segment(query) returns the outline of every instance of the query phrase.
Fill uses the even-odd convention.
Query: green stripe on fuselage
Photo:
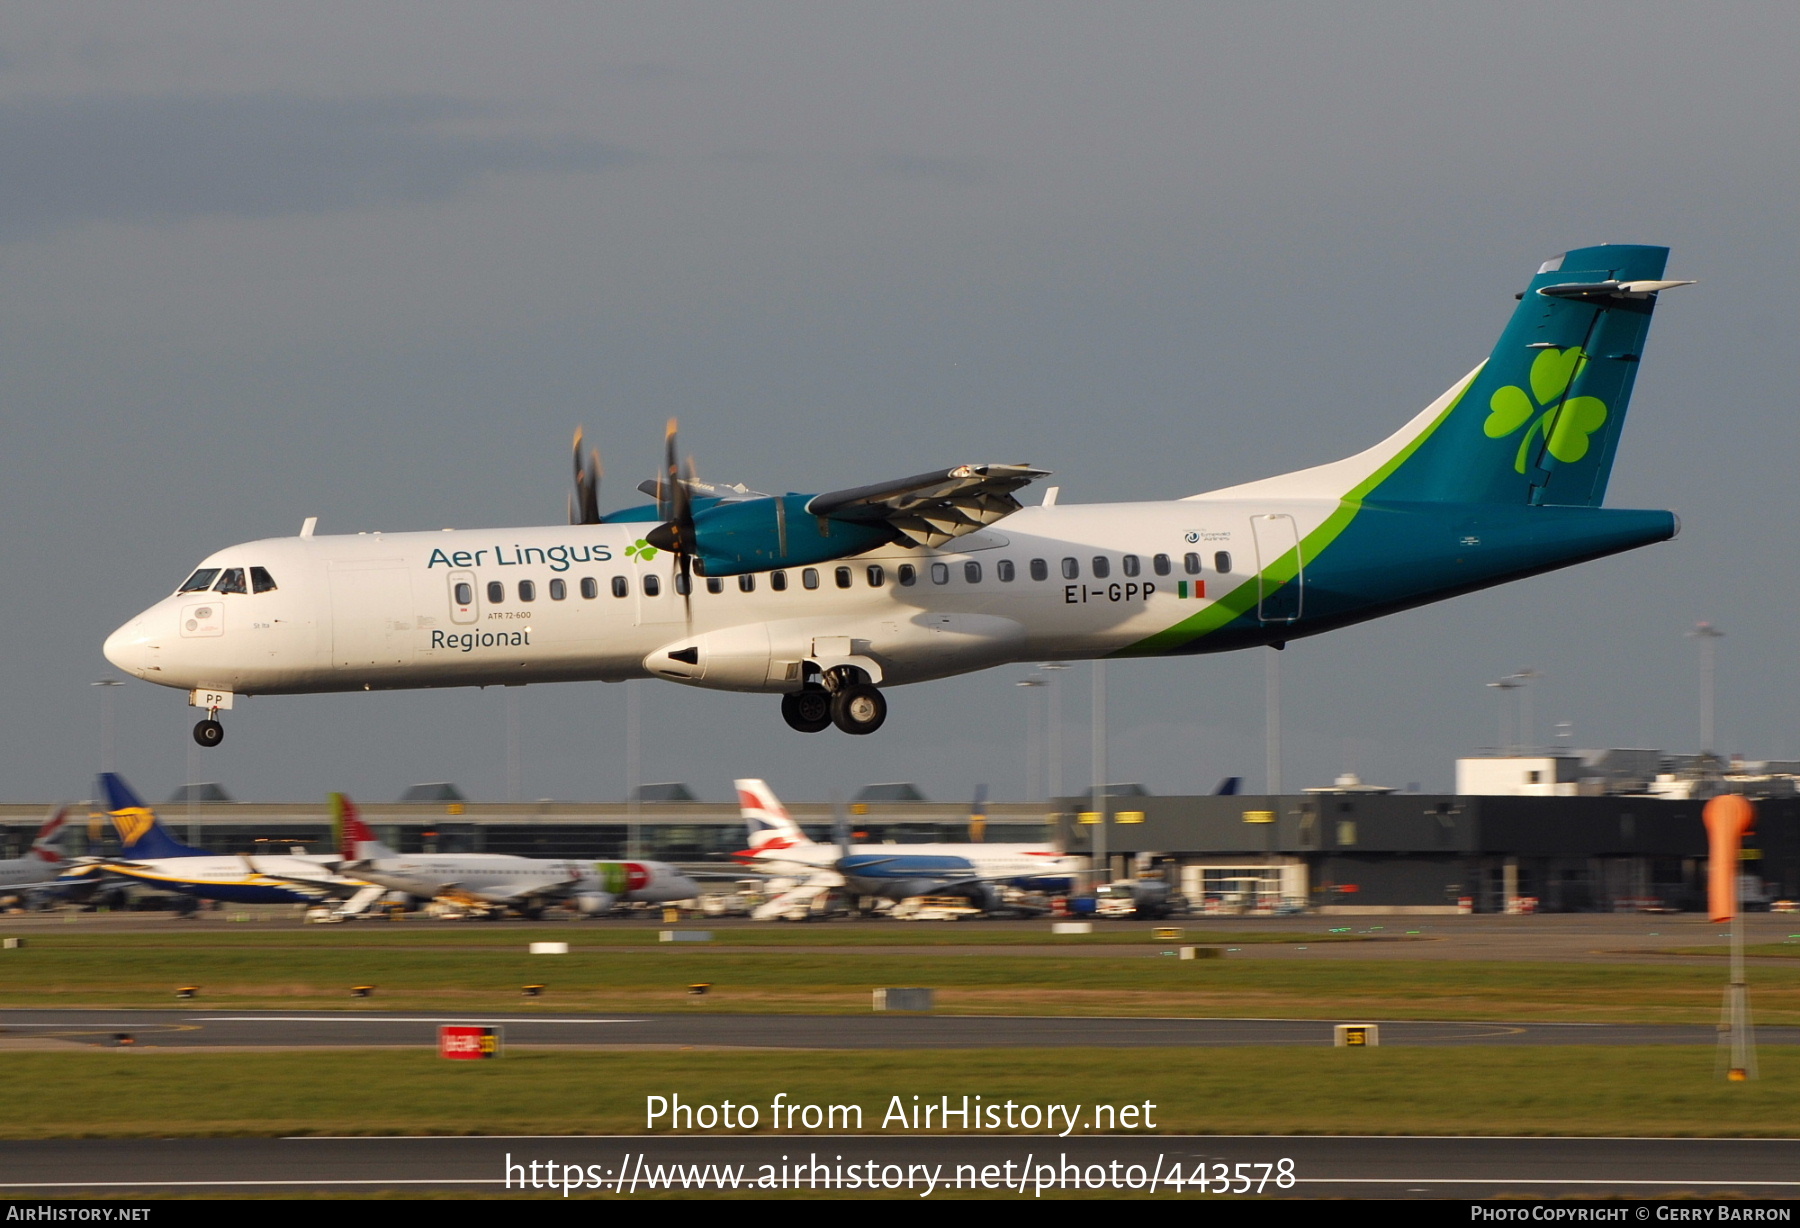
[[[1302,558],[1315,560],[1347,529],[1361,509],[1363,501],[1410,458],[1454,412],[1480,372],[1479,366],[1458,390],[1444,410],[1414,439],[1345,495],[1337,507],[1318,528],[1307,535],[1296,549],[1286,552],[1258,574],[1197,613],[1145,639],[1109,655],[1119,657],[1166,655],[1230,624],[1256,608],[1266,585],[1271,593],[1300,574]]]

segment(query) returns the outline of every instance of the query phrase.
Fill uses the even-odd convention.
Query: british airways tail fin
[[[791,818],[783,805],[764,781],[759,779],[739,779],[734,782],[739,797],[741,813],[746,823],[750,848],[754,850],[796,847],[814,844]]]
[[[61,864],[67,859],[60,846],[73,827],[68,823],[68,807],[59,807],[51,815],[37,833],[27,854],[28,858],[51,865]]]
[[[100,793],[105,798],[109,817],[120,839],[122,855],[130,858],[155,859],[206,855],[204,851],[184,844],[175,838],[120,776],[111,772],[99,775]]]
[[[396,854],[376,838],[374,833],[362,820],[354,804],[345,794],[332,792],[329,796],[336,847],[348,862],[391,857]]]
[[[1519,304],[1488,359],[1386,441],[1345,460],[1199,496],[1371,499],[1415,502],[1598,507],[1602,503],[1659,292],[1692,282],[1664,280],[1668,248],[1636,245],[1603,245],[1572,250],[1544,263],[1517,296]],[[1463,294],[1466,283],[1449,282],[1448,292]]]

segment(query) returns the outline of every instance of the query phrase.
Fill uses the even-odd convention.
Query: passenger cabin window
[[[457,605],[466,606],[472,605],[474,600],[473,586],[467,582],[459,582],[454,585],[453,592],[454,601]]]
[[[259,593],[276,590],[277,586],[269,572],[261,567],[251,567],[250,572],[251,584],[253,593]]]
[[[1154,574],[1165,577],[1171,573],[1172,565],[1170,557],[1166,554],[1159,554],[1153,557],[1152,563]]]
[[[1071,557],[1066,557],[1061,560],[1061,573],[1063,578],[1071,580],[1080,578],[1080,567],[1078,559]]]
[[[180,587],[177,591],[183,593],[209,590],[219,574],[219,568],[203,568],[195,571]]]
[[[1140,561],[1137,555],[1128,554],[1121,557],[1121,573],[1127,577],[1137,577],[1140,573]]]
[[[1214,557],[1215,569],[1221,574],[1229,574],[1232,569],[1232,559],[1230,553],[1221,551],[1216,553]]]
[[[1191,575],[1200,574],[1202,568],[1201,557],[1196,553],[1186,553],[1183,562],[1185,572]]]
[[[787,590],[787,573],[783,570],[775,570],[770,573],[770,585],[772,590],[780,592]]]
[[[901,564],[897,570],[898,583],[902,586],[910,587],[916,584],[917,576],[917,569],[912,564]]]
[[[660,595],[660,578],[652,573],[642,576],[642,593],[646,596],[655,597]]]
[[[676,594],[684,596],[690,595],[692,588],[691,578],[687,575],[679,573],[675,575],[673,583]]]
[[[612,595],[616,598],[626,598],[630,591],[628,578],[623,575],[615,575],[611,581],[611,587]]]
[[[214,587],[214,591],[223,594],[242,594],[246,592],[245,573],[243,568],[231,568],[225,570]]]
[[[802,574],[803,587],[808,590],[816,590],[821,582],[817,568],[804,568]]]
[[[591,600],[598,597],[598,581],[593,577],[582,577],[578,586],[583,599]],[[649,591],[647,586],[645,591]]]
[[[882,587],[885,581],[885,575],[883,567],[879,565],[869,565],[866,570],[868,583],[871,588],[877,588]]]
[[[567,596],[567,584],[562,578],[555,578],[548,583],[548,592],[551,599],[555,601],[565,600]]]
[[[1015,564],[1010,560],[1000,560],[996,566],[996,576],[1002,582],[1012,582],[1015,578]]]
[[[738,586],[741,592],[749,593],[755,591],[756,585],[756,579],[754,573],[743,573],[738,578]]]
[[[1095,556],[1092,560],[1093,576],[1098,579],[1103,579],[1108,577],[1110,573],[1110,561],[1104,556]]]
[[[940,562],[930,564],[930,571],[932,582],[939,585],[947,584],[949,577],[948,565]]]
[[[533,602],[536,598],[536,586],[534,581],[521,579],[518,583],[518,595],[521,602]]]
[[[490,604],[500,604],[504,602],[505,594],[504,585],[498,581],[491,581],[486,584],[487,598]]]
[[[721,578],[715,577],[710,577],[706,579],[706,588],[709,593],[714,594],[719,594],[723,592],[723,582]]]
[[[980,583],[982,576],[982,565],[977,561],[970,560],[964,563],[963,569],[966,582],[972,584]]]
[[[1048,567],[1046,559],[1034,558],[1029,562],[1029,573],[1032,580],[1043,581],[1048,578]]]
[[[851,587],[852,579],[851,569],[846,566],[838,566],[834,572],[834,579],[837,587],[841,589],[847,589]]]

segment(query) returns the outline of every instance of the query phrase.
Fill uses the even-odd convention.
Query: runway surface
[[[1160,1193],[1202,1193],[1190,1180],[1204,1173],[1208,1191],[1284,1197],[1405,1198],[1738,1196],[1787,1199],[1800,1195],[1800,1140],[1200,1136],[820,1135],[72,1140],[0,1142],[0,1195],[22,1198],[59,1194],[209,1194],[449,1190],[484,1195],[557,1192],[570,1180],[583,1192],[621,1193],[756,1187],[759,1177],[790,1189],[853,1189],[851,1175],[918,1198],[956,1188],[1031,1197],[1039,1184],[1080,1182],[1084,1188],[1140,1188],[1155,1176]]]
[[[117,1047],[121,1033],[144,1049],[432,1046],[440,1023],[500,1024],[508,1045],[590,1047],[859,1049],[1063,1047],[1221,1047],[1259,1045],[1328,1046],[1334,1037],[1330,1021],[1278,1019],[1109,1018],[922,1015],[750,1015],[705,1013],[703,1008],[684,1014],[477,1013],[353,1011],[0,1010],[0,1048]],[[1379,1020],[1381,1043],[1388,1046],[1713,1044],[1718,1036],[1713,1028],[1699,1025],[1580,1024]],[[1800,1044],[1800,1027],[1759,1027],[1758,1042],[1767,1045]]]

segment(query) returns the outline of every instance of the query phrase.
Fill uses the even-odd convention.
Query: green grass
[[[1716,1021],[1723,976],[1713,966],[1680,966],[1331,959],[1181,961],[1152,954],[1116,959],[1093,955],[783,951],[680,944],[577,948],[568,956],[534,957],[524,953],[525,936],[553,931],[512,930],[510,941],[474,945],[402,926],[343,937],[338,932],[225,930],[208,926],[188,932],[33,934],[25,949],[0,952],[0,1007],[173,1006],[176,985],[198,984],[200,1008],[470,1009],[863,1013],[877,985],[923,985],[937,988],[940,1012],[963,1014],[1129,1015],[1699,1023]],[[1753,978],[1752,995],[1759,1023],[1800,1023],[1800,967],[1768,963]],[[378,986],[374,999],[353,1005],[348,987],[364,983]],[[696,981],[715,987],[702,1004],[691,1005],[685,988]],[[538,981],[550,987],[541,999],[521,999],[518,987]]]
[[[889,1096],[980,1095],[989,1102],[1157,1105],[1152,1116],[1160,1133],[1276,1134],[1309,1133],[1768,1136],[1800,1135],[1800,1112],[1790,1092],[1800,1073],[1800,1052],[1771,1048],[1763,1052],[1761,1081],[1732,1085],[1714,1078],[1714,1050],[1699,1047],[1378,1049],[1040,1050],[822,1053],[516,1052],[488,1063],[446,1062],[422,1051],[304,1051],[276,1054],[162,1050],[9,1053],[0,1093],[0,1134],[7,1138],[328,1134],[642,1134],[646,1096],[678,1093],[689,1103],[757,1103],[767,1133],[769,1104],[778,1090],[797,1103],[861,1104],[865,1132],[878,1133]]]

